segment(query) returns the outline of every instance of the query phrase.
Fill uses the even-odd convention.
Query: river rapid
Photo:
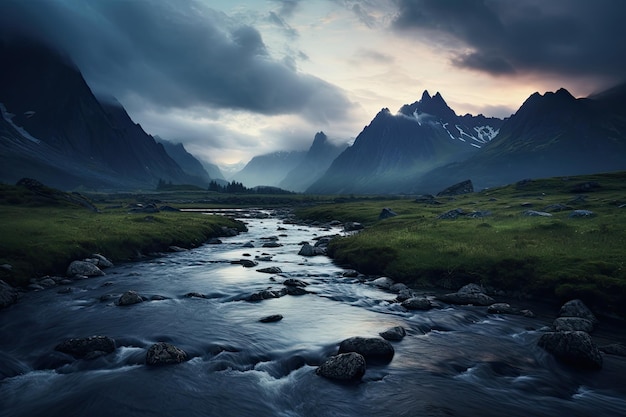
[[[140,262],[124,264],[106,270],[106,276],[74,281],[69,290],[58,288],[24,294],[20,302],[0,312],[0,416],[91,416],[466,416],[626,416],[626,358],[604,354],[604,365],[601,371],[579,371],[564,366],[536,345],[540,328],[551,323],[556,314],[534,318],[487,314],[486,307],[447,306],[426,311],[406,311],[394,300],[396,296],[359,279],[343,277],[344,271],[325,256],[305,257],[298,255],[301,242],[342,231],[284,223],[279,217],[253,218],[240,213],[250,232],[223,239],[220,245],[209,245]],[[336,352],[339,342],[351,336],[375,337],[392,326],[403,326],[408,333],[402,341],[392,342],[396,353],[390,364],[369,366],[360,384],[342,384],[317,376],[315,368]],[[116,351],[92,360],[71,360],[53,348],[64,339],[106,335],[116,339]],[[145,365],[146,350],[158,341],[169,342],[186,351],[191,359],[180,364],[155,367]],[[287,277],[307,281],[309,294],[248,302],[245,297],[268,288],[279,290]],[[149,298],[157,294],[166,299],[119,307],[114,299],[129,289]],[[256,258],[260,265],[249,269],[230,261]],[[259,318],[278,313],[285,318],[275,323],[261,323]],[[256,269],[277,266],[284,272],[277,274],[260,273]],[[271,236],[278,237],[279,247],[261,247]],[[207,298],[185,297],[190,291],[204,294]]]

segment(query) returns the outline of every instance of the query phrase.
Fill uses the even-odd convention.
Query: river
[[[0,380],[0,417],[108,416],[503,416],[626,416],[626,358],[604,354],[603,370],[581,372],[564,366],[536,345],[540,332],[536,331],[555,317],[541,316],[534,318],[486,314],[486,307],[450,306],[424,311],[407,311],[392,301],[396,296],[355,278],[344,278],[342,269],[325,256],[299,257],[300,242],[341,231],[283,223],[280,218],[244,218],[250,232],[222,239],[222,244],[210,245],[149,260],[119,265],[106,271],[106,276],[75,281],[69,290],[51,289],[26,293],[18,303],[0,312],[0,375],[9,375]],[[390,364],[369,366],[360,384],[341,384],[316,375],[316,367],[336,352],[339,341],[354,336],[374,337],[391,326],[404,326],[408,336],[394,343],[395,355]],[[92,360],[69,360],[53,348],[64,339],[102,334],[116,339],[115,352]],[[162,340],[184,349],[191,359],[181,364],[156,367],[145,366],[147,347]],[[244,300],[248,295],[270,287],[279,290],[287,277],[307,281],[309,294],[250,302]],[[114,304],[115,297],[129,289],[149,298],[157,294],[165,299],[121,307]],[[229,261],[256,258],[260,264],[249,269]],[[275,323],[261,323],[259,318],[278,313],[285,318]],[[282,274],[265,274],[256,270],[268,266],[280,267]],[[271,236],[278,237],[279,247],[261,247]],[[185,297],[190,291],[204,294],[207,298]]]

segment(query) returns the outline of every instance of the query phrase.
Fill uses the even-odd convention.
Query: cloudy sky
[[[585,96],[624,81],[626,74],[626,1],[617,0],[233,0],[1,0],[0,5],[0,35],[20,33],[35,36],[65,50],[77,64],[92,89],[115,96],[148,133],[184,143],[191,152],[224,166],[248,161],[252,156],[278,150],[307,149],[317,131],[323,130],[332,140],[345,141],[355,137],[383,106],[395,111],[403,104],[418,100],[423,90],[439,91],[457,114],[469,113],[503,117],[512,114],[530,94],[566,88],[576,96]]]

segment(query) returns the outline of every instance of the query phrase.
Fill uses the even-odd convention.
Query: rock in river
[[[482,287],[476,284],[467,284],[456,292],[439,296],[437,298],[442,301],[452,304],[457,304],[464,305],[469,304],[487,306],[495,303],[494,299],[484,293]]]
[[[282,320],[283,318],[284,317],[280,314],[275,314],[267,316],[260,318],[259,321],[259,322],[266,323],[276,322]]]
[[[104,275],[104,272],[94,264],[90,262],[82,261],[73,261],[69,266],[66,273],[67,277],[82,276],[86,276],[90,277],[95,276],[100,276]]]
[[[125,306],[140,303],[144,301],[143,298],[136,292],[131,290],[126,292],[121,295],[117,302],[117,305],[121,306]]]
[[[366,362],[364,358],[361,354],[354,352],[350,352],[337,355],[330,358],[317,368],[316,374],[331,379],[343,381],[357,381],[361,379],[365,372],[366,368]]]
[[[171,344],[163,342],[158,342],[150,347],[146,355],[146,365],[159,365],[180,363],[187,360],[187,355],[185,351]]]
[[[55,348],[55,350],[72,355],[76,358],[92,359],[112,352],[115,350],[115,340],[106,336],[90,336],[92,337],[80,338],[76,338],[68,339],[59,344]]]
[[[395,326],[380,333],[380,336],[386,340],[394,341],[398,341],[403,339],[406,335],[406,333],[405,329],[401,326]]]
[[[423,297],[414,297],[407,299],[401,303],[402,307],[408,310],[428,310],[433,307],[431,303],[427,298]]]
[[[586,369],[601,369],[603,360],[599,350],[588,333],[580,331],[566,331],[562,332],[551,332],[545,333],[539,338],[538,345],[553,355],[559,360],[571,366]]]
[[[392,359],[395,352],[393,346],[388,341],[381,338],[374,338],[352,337],[341,342],[339,348],[339,353],[356,352],[363,356],[367,362],[382,363],[389,363]]]
[[[18,292],[12,287],[8,284],[1,280],[0,281],[0,308],[6,307],[16,302],[18,297]]]

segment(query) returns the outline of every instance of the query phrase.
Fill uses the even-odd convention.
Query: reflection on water
[[[342,270],[325,257],[306,258],[297,255],[301,242],[340,232],[281,223],[279,219],[255,215],[241,210],[251,232],[223,240],[223,245],[210,245],[144,262],[122,265],[107,271],[107,276],[75,282],[67,295],[50,290],[27,294],[18,304],[0,313],[0,376],[0,416],[145,416],[149,415],[188,416],[529,416],[583,415],[606,416],[626,415],[626,360],[606,354],[603,371],[583,374],[564,367],[535,345],[539,334],[533,330],[547,324],[540,319],[487,315],[485,307],[448,307],[422,312],[408,312],[393,302],[395,296],[352,278],[342,278]],[[389,365],[369,367],[360,385],[340,385],[315,375],[316,366],[336,352],[339,341],[352,336],[377,336],[379,332],[399,324],[407,330],[407,337],[393,344],[397,354]],[[63,339],[97,334],[115,338],[116,352],[96,359],[69,361],[53,349]],[[168,341],[187,351],[191,359],[183,364],[152,369],[144,366],[146,349],[157,341]],[[297,278],[307,283],[308,294],[251,302],[244,301],[248,295],[267,289],[280,290],[286,278]],[[159,296],[165,299],[119,308],[113,301],[130,288],[146,297]],[[279,313],[285,318],[275,323],[259,323],[260,317]],[[230,262],[241,259],[257,260],[257,267],[247,268]],[[277,265],[283,272],[279,274],[259,273],[257,269]],[[278,238],[279,247],[262,247],[272,235]],[[203,298],[185,296],[191,292],[202,294]]]

